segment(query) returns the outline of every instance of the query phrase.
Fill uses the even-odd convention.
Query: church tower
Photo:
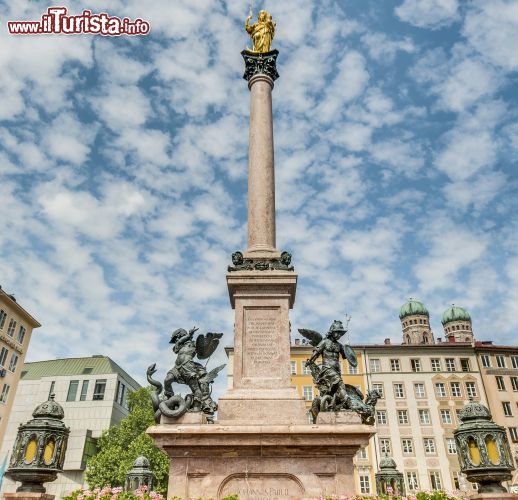
[[[429,313],[425,306],[420,302],[410,298],[406,303],[401,306],[399,316],[402,325],[403,337],[403,344],[435,344],[433,333],[430,327],[429,320]]]
[[[474,338],[470,314],[463,308],[453,305],[443,313],[441,321],[444,329],[445,339],[457,342],[473,342]]]

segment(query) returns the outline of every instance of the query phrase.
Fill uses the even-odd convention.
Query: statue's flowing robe
[[[255,24],[247,26],[247,32],[251,35],[253,42],[253,51],[263,53],[270,51],[271,46],[274,34],[274,25],[270,20],[265,22],[259,22]]]

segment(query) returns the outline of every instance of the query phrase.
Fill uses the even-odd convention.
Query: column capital
[[[264,53],[258,53],[247,50],[243,50],[241,53],[245,62],[245,71],[243,78],[248,81],[250,89],[252,79],[258,75],[263,75],[269,78],[273,88],[273,83],[279,76],[276,66],[276,61],[278,54],[278,50],[274,50]]]

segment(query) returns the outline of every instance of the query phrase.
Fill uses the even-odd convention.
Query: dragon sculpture
[[[156,371],[156,362],[147,368],[147,380],[156,389],[151,394],[152,401],[155,414],[155,421],[159,424],[161,415],[177,420],[187,412],[200,412],[205,415],[209,423],[213,423],[217,404],[211,397],[211,385],[220,371],[224,368],[225,364],[219,366],[209,371],[201,364],[193,360],[196,356],[200,360],[208,360],[218,346],[223,334],[210,332],[205,335],[198,335],[195,342],[192,335],[199,329],[195,327],[188,331],[182,328],[175,330],[172,334],[170,342],[173,346],[173,351],[177,356],[173,368],[168,371],[163,384],[152,378]],[[172,383],[187,385],[192,392],[184,397],[174,393]]]
[[[331,411],[352,410],[360,415],[364,424],[374,425],[374,416],[375,406],[380,394],[375,390],[369,391],[365,400],[361,391],[356,387],[343,382],[339,358],[347,359],[351,366],[356,367],[357,363],[356,355],[351,347],[340,343],[339,339],[347,332],[341,321],[334,321],[325,337],[313,330],[305,329],[298,329],[299,333],[307,339],[314,348],[313,354],[304,364],[310,369],[314,383],[319,391],[319,395],[313,401],[310,412],[315,424],[319,412]],[[322,356],[322,364],[316,364],[315,362],[319,356]]]

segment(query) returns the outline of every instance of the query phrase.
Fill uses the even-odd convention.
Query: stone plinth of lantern
[[[470,401],[459,413],[459,418],[462,422],[459,428],[454,431],[454,436],[456,443],[461,471],[469,481],[479,483],[478,494],[472,499],[493,499],[518,498],[518,494],[510,494],[500,483],[511,479],[513,467],[510,448],[505,429],[494,422],[488,408],[478,402]]]
[[[22,482],[15,493],[4,493],[4,499],[31,500],[37,499],[50,500],[55,497],[45,493],[44,483],[51,482],[57,478],[57,474],[63,469],[68,439],[70,431],[63,422],[64,412],[60,404],[54,401],[54,394],[50,394],[49,400],[39,405],[32,413],[33,419],[26,423],[19,426],[8,470],[6,472],[6,476],[15,481]]]

